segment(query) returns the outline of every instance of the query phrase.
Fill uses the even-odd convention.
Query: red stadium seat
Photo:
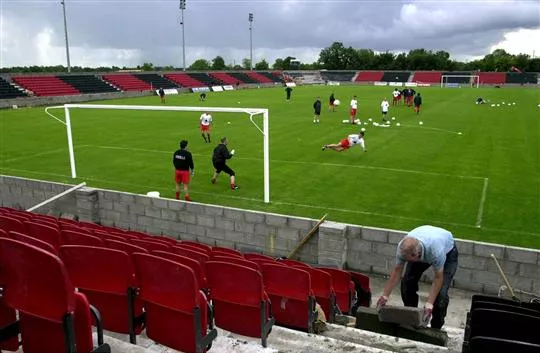
[[[234,256],[224,256],[214,255],[214,253],[210,261],[220,261],[224,262],[231,263],[247,267],[255,270],[261,272],[261,269],[259,264],[255,262],[247,260],[243,258],[239,258]]]
[[[209,245],[192,241],[188,241],[182,240],[180,243],[183,245],[187,245],[189,246],[198,248],[200,252],[201,250],[205,253],[210,254],[212,250],[212,247]]]
[[[137,239],[133,239],[129,241],[129,242],[134,245],[144,248],[149,251],[170,251],[171,247],[170,245],[157,240],[147,240]]]
[[[263,277],[265,288],[271,300],[273,309],[273,314],[277,323],[284,326],[302,330],[313,333],[313,325],[316,318],[316,312],[315,308],[316,300],[311,288],[310,274],[306,271],[302,269],[281,265],[276,262],[275,264],[264,263],[262,266]]]
[[[342,313],[347,314],[350,312],[355,295],[354,282],[352,282],[351,275],[349,272],[343,270],[331,268],[318,268],[328,273],[332,276],[332,282],[334,290],[336,294],[336,302],[339,309]]]
[[[20,330],[22,341],[22,348],[25,353],[90,352],[110,352],[110,348],[107,344],[103,344],[103,334],[98,312],[92,312],[98,325],[98,347],[94,349],[92,339],[92,326],[91,309],[84,294],[75,292],[64,265],[57,256],[33,246],[16,240],[0,238],[0,265],[4,287],[4,298],[7,305],[19,311]]]
[[[31,221],[27,221],[25,224],[27,230],[26,234],[33,237],[48,243],[52,246],[57,250],[60,248],[61,242],[61,237],[60,232],[56,226],[56,228],[48,224]]]
[[[266,347],[267,337],[274,322],[271,312],[271,304],[265,291],[262,276],[260,272],[247,267],[230,263],[217,261],[209,261],[205,263],[208,283],[214,307],[216,325],[221,328],[239,334],[252,337],[261,337],[262,346]]]
[[[130,255],[124,252],[111,249],[87,246],[66,245],[61,247],[60,254],[74,286],[87,296],[88,301],[100,311],[102,317],[104,329],[119,333],[129,334],[131,344],[136,344],[136,335],[141,333],[144,324],[143,303],[137,296],[137,287],[133,263]]]
[[[323,310],[326,317],[327,321],[331,323],[335,322],[335,315],[337,314],[336,301],[336,295],[333,288],[331,275],[328,273],[319,269],[294,266],[298,268],[303,269],[309,273],[311,278],[311,287],[315,296],[317,301]]]
[[[357,296],[357,302],[356,307],[360,306],[369,307],[371,306],[371,302],[372,296],[370,284],[370,278],[367,276],[361,273],[350,271],[352,281],[354,282]],[[356,313],[353,307],[352,315]]]
[[[151,253],[162,258],[168,259],[184,265],[192,269],[194,273],[198,283],[199,288],[202,289],[206,292],[208,288],[207,283],[206,273],[204,268],[201,263],[196,260],[180,255],[174,253],[162,251],[152,251]]]
[[[311,268],[311,266],[303,262],[289,259],[279,259],[278,262],[286,265],[291,266],[307,268]]]
[[[147,254],[135,253],[133,257],[135,263],[136,275],[140,284],[140,294],[145,303],[146,317],[146,333],[149,338],[168,347],[190,353],[193,352],[198,353],[205,352],[217,336],[217,332],[212,326],[213,314],[208,315],[208,302],[203,292],[199,290],[194,272],[189,267],[170,260]]]
[[[185,246],[181,246],[181,243],[180,246],[176,246],[172,248],[172,252],[192,259],[196,260],[202,264],[203,264],[210,259],[210,256],[204,253]]]
[[[62,241],[62,245],[76,245],[93,246],[104,247],[105,245],[102,239],[98,237],[84,233],[76,231],[68,230],[62,230],[61,233]]]
[[[242,256],[247,259],[250,260],[257,259],[266,260],[272,262],[276,261],[275,260],[274,258],[262,254],[254,253],[246,253]]]
[[[233,249],[221,247],[214,246],[213,248],[212,246],[212,252],[218,252],[236,256],[241,257],[243,257],[242,253],[240,251]]]
[[[20,241],[26,244],[32,245],[46,251],[55,255],[58,255],[58,250],[54,248],[51,244],[48,243],[33,237],[20,233],[11,231],[10,233],[9,231],[9,238]]]
[[[148,253],[148,250],[145,249],[141,247],[134,245],[128,243],[123,241],[119,241],[108,239],[105,240],[106,245],[108,248],[117,250],[125,252],[130,255],[131,255],[136,252],[144,253]]]
[[[9,214],[2,214],[4,215],[0,215],[0,229],[1,229],[7,232],[12,231],[14,231],[25,234],[26,232],[26,228],[22,220],[17,219]]]

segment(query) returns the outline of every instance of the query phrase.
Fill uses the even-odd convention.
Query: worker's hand
[[[193,169],[191,172],[192,177],[193,176],[195,175],[195,171]]]
[[[426,326],[429,324],[429,323],[431,319],[433,310],[433,304],[426,302],[426,303],[424,307],[424,311],[422,321],[425,327]]]
[[[383,295],[382,297],[381,295],[377,301],[376,307],[378,311],[381,307],[382,307],[386,305],[388,300],[388,297]]]
[[[233,155],[235,154],[235,150],[234,149],[230,151],[230,154]]]

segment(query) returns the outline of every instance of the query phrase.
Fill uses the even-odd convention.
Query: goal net
[[[73,109],[95,109],[118,110],[135,110],[158,111],[173,111],[196,112],[243,113],[249,115],[250,122],[263,134],[263,158],[264,190],[264,203],[270,203],[269,159],[269,114],[268,109],[258,108],[241,108],[219,107],[197,107],[175,106],[156,106],[134,105],[111,105],[77,104],[64,104],[66,105],[49,107],[45,108],[45,113],[66,126],[69,157],[72,178],[77,178],[76,165],[76,158],[73,143],[73,134],[71,126],[71,116],[73,113]],[[50,109],[64,109],[65,120],[60,119],[49,112]],[[256,124],[253,118],[256,115],[263,115],[263,121],[262,128]]]
[[[441,87],[457,88],[462,87],[466,87],[479,88],[479,75],[441,75]]]

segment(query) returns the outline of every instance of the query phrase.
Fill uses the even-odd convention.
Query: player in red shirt
[[[365,145],[364,137],[365,133],[362,131],[358,134],[353,134],[349,135],[336,144],[328,144],[323,146],[322,149],[323,151],[328,148],[340,152],[346,150],[356,145],[360,145],[365,152],[367,152]]]

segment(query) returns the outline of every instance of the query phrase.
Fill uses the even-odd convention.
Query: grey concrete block
[[[178,215],[178,220],[183,223],[190,224],[197,224],[197,220],[196,215],[191,213],[185,212],[180,212]]]
[[[254,230],[255,234],[264,235],[268,235],[266,236],[272,235],[277,236],[277,227],[269,226],[265,224],[255,224],[255,228]]]
[[[178,235],[182,233],[188,232],[187,231],[187,224],[178,222],[171,222],[170,227],[169,225],[169,230],[173,232]]]
[[[278,228],[277,231],[277,236],[288,240],[297,241],[301,240],[304,236],[300,236],[299,231],[298,229],[284,228]],[[317,237],[314,234],[309,241],[311,241]]]
[[[215,245],[219,247],[224,247],[228,248],[235,249],[235,243],[231,241],[227,240],[222,240],[220,239],[215,241]]]
[[[244,216],[245,222],[254,224],[255,223],[264,223],[265,221],[265,215],[261,213],[253,212],[245,212]]]
[[[206,237],[214,240],[215,239],[225,239],[225,229],[211,228],[210,228],[206,230]]]
[[[320,225],[319,230],[319,234],[325,234],[325,236],[330,236],[339,237],[345,239],[346,237],[346,232],[347,228],[346,224],[329,221],[327,221]]]
[[[347,225],[346,234],[346,235],[351,241],[354,240],[361,239],[362,228],[360,226],[350,225],[351,224]]]
[[[392,231],[388,231],[388,242],[391,244],[397,244],[405,237],[407,233],[405,232]]]
[[[204,210],[205,206],[202,204],[200,204],[192,202],[186,202],[186,211],[190,213],[197,214],[204,214]]]
[[[372,266],[382,267],[386,268],[387,266],[388,259],[383,256],[374,253],[360,252],[355,252],[355,257],[351,260],[355,259],[359,262],[371,265]]]
[[[362,227],[362,238],[366,240],[371,241],[387,243],[388,241],[388,231],[386,230],[374,228],[368,228],[364,227],[363,229]]]
[[[540,266],[539,266],[535,264],[525,264],[523,263],[519,265],[519,275],[525,277],[535,278],[540,280]]]
[[[215,225],[215,221],[214,217],[199,214],[195,217],[197,217],[197,224],[204,227],[209,228],[213,228]]]
[[[127,213],[128,211],[128,206],[127,204],[120,201],[113,201],[113,210],[123,213]]]
[[[519,269],[520,263],[506,260],[502,260],[504,261],[498,261],[502,269],[506,276],[511,276],[519,274]],[[487,262],[486,270],[490,272],[497,272],[498,274],[498,269],[493,259],[487,259],[486,264]],[[459,260],[461,264],[461,254]]]
[[[242,243],[244,242],[244,233],[240,232],[226,230],[225,233],[225,240],[230,242],[233,243],[239,242]]]
[[[245,234],[245,239],[244,237],[245,243],[249,246],[254,247],[260,250],[261,251],[265,248],[266,242],[266,237],[264,236],[259,235],[255,234]]]
[[[143,215],[145,210],[145,205],[143,205],[139,203],[129,203],[128,206],[128,212],[131,213],[136,214]]]
[[[312,220],[308,219],[298,218],[289,218],[288,221],[288,226],[291,228],[297,229],[306,233],[314,226],[316,222]]]
[[[224,217],[230,219],[238,221],[240,221],[244,220],[244,213],[246,213],[242,211],[237,209],[233,209],[225,208],[224,211]]]
[[[396,256],[397,246],[393,244],[382,243],[374,242],[374,252],[378,254],[383,255],[387,257],[394,257]]]
[[[187,226],[186,232],[187,234],[191,234],[197,237],[204,237],[206,233],[206,231],[205,227],[197,225],[189,224]]]
[[[535,250],[522,248],[512,247],[506,247],[506,259],[513,261],[517,261],[523,263],[533,264],[537,264],[538,262],[539,251]]]
[[[503,258],[505,247],[486,243],[476,242],[474,245],[473,254],[477,256],[488,257],[490,257],[492,253],[493,254],[498,258],[496,259],[503,259]]]
[[[161,212],[161,219],[167,221],[177,221],[178,219],[178,214],[176,211],[168,209],[162,209]]]
[[[254,233],[254,224],[250,223],[240,222],[236,222],[235,220],[234,225],[234,230],[238,232],[249,233]]]
[[[381,307],[378,313],[379,320],[382,322],[393,323],[405,325],[409,325],[415,327],[419,327],[424,325],[422,320],[423,312],[422,308],[409,307],[386,305]]]
[[[178,200],[167,200],[167,208],[171,210],[180,211],[182,211],[186,209],[186,202],[182,202]]]
[[[234,230],[234,221],[220,217],[216,217],[215,220],[215,227],[219,229],[226,230]]]
[[[474,269],[482,271],[487,269],[487,265],[489,261],[492,261],[488,258],[469,255],[465,255],[459,254],[459,260],[458,258],[459,267],[461,268]]]
[[[120,201],[125,203],[132,204],[136,202],[136,198],[134,194],[122,193],[120,193],[119,197]]]
[[[287,217],[270,214],[266,214],[268,215],[265,215],[265,223],[270,226],[282,227],[286,227],[287,221]]]
[[[156,207],[159,208],[167,208],[168,206],[168,199],[156,198],[151,198],[151,204]]]
[[[104,218],[110,220],[115,223],[120,221],[120,213],[115,211],[106,211],[101,214],[102,218]]]
[[[223,207],[215,206],[205,206],[204,209],[204,213],[205,215],[214,216],[223,216],[224,212]]]
[[[471,281],[479,283],[490,284],[499,286],[503,284],[501,276],[499,273],[483,271],[477,271],[473,270],[472,272]]]
[[[160,218],[161,216],[161,209],[153,206],[146,206],[145,209],[144,215],[149,217],[156,218]]]
[[[358,239],[349,239],[348,243],[348,247],[349,251],[356,252],[373,252],[374,250],[374,243],[366,240]]]
[[[154,218],[142,215],[137,217],[137,223],[138,225],[146,227],[152,225],[153,223]]]

